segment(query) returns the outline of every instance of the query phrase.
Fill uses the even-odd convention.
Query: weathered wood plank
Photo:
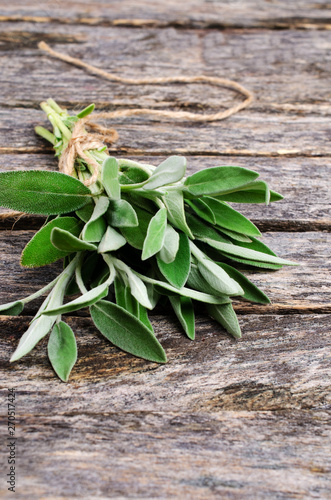
[[[22,412],[24,405],[23,394],[18,393],[19,426],[17,431],[20,463],[16,497],[21,498],[83,498],[95,499],[122,498],[192,498],[200,500],[222,498],[239,500],[272,499],[278,498],[289,499],[328,498],[330,493],[330,414],[322,411],[254,412],[182,413],[111,412],[41,416],[35,412],[27,417]],[[2,489],[2,498],[13,498]]]
[[[163,4],[154,0],[115,2],[96,1],[92,2],[85,0],[66,2],[59,0],[55,3],[49,0],[44,1],[42,5],[35,0],[27,3],[23,0],[17,0],[14,5],[2,1],[1,10],[1,19],[14,21],[24,19],[39,23],[48,22],[54,20],[63,24],[74,23],[94,25],[100,24],[121,26],[130,25],[137,27],[152,26],[162,27],[172,25],[181,27],[210,28],[239,27],[261,27],[274,28],[295,27],[303,29],[316,28],[329,28],[331,21],[330,5],[323,0],[312,2],[308,0],[298,0],[294,3],[290,3],[283,0],[275,2],[264,0],[225,2],[202,0],[190,0],[182,4],[172,0],[168,0],[166,10]]]
[[[248,276],[266,293],[274,303],[273,307],[256,305],[250,306],[246,303],[237,304],[238,312],[265,313],[278,310],[282,311],[295,312],[296,308],[301,312],[315,309],[325,311],[331,306],[331,290],[329,280],[329,253],[331,237],[330,233],[310,232],[312,233],[264,233],[263,240],[280,256],[302,264],[297,267],[285,267],[277,271],[245,271]],[[36,291],[57,276],[62,266],[61,262],[38,269],[24,269],[19,266],[19,256],[25,245],[33,235],[34,231],[16,231],[11,233],[2,231],[0,242],[0,252],[2,256],[2,261],[0,269],[0,304],[19,299]],[[35,313],[38,302],[27,305],[26,311]]]
[[[0,104],[7,106],[35,106],[42,100],[51,95],[63,103],[79,106],[94,101],[100,106],[116,107],[120,106],[164,108],[191,108],[201,112],[205,109],[229,107],[242,98],[230,90],[203,84],[185,85],[177,84],[136,86],[114,83],[86,73],[82,70],[52,58],[38,50],[37,42],[44,39],[57,49],[119,75],[134,78],[172,76],[182,74],[194,76],[201,73],[235,79],[255,93],[255,101],[249,109],[275,113],[282,112],[299,115],[313,113],[327,116],[331,114],[329,83],[331,32],[261,31],[246,32],[240,31],[213,32],[207,31],[182,31],[171,28],[162,31],[155,29],[144,30],[73,26],[69,34],[66,26],[54,24],[36,25],[25,23],[13,24],[1,23],[3,31],[0,35],[0,46],[6,71],[2,76],[2,89]]]
[[[329,171],[330,158],[307,158],[303,157],[285,158],[261,158],[228,156],[224,157],[202,156],[187,156],[187,173],[191,174],[201,169],[223,165],[236,165],[256,170],[262,179],[266,180],[272,189],[283,194],[284,200],[266,207],[262,205],[233,204],[233,206],[255,222],[262,230],[278,230],[282,231],[297,230],[323,230],[331,227],[330,208],[331,186]],[[0,156],[0,170],[33,169],[58,169],[58,161],[50,154],[5,154]],[[26,216],[20,219],[0,220],[0,229],[31,229],[41,224],[44,219],[36,216]],[[144,156],[126,155],[131,159],[157,165],[167,157],[164,156]],[[6,209],[0,209],[0,214],[6,214]],[[119,157],[124,157],[120,153]]]
[[[116,128],[119,134],[119,141],[109,150],[115,153],[130,154],[184,154],[266,156],[329,156],[331,152],[329,137],[330,133],[330,121],[328,117],[310,116],[298,118],[286,115],[267,115],[263,113],[245,111],[238,114],[223,122],[214,122],[206,125],[187,123],[169,123],[135,118],[131,118],[121,123],[117,120],[112,121],[112,126]],[[9,109],[1,108],[0,112],[3,118],[0,124],[0,153],[39,153],[46,150],[45,141],[35,137],[34,125],[47,125],[42,111],[27,109]]]
[[[169,363],[160,365],[139,359],[118,350],[99,334],[89,318],[67,318],[68,322],[76,333],[78,345],[78,361],[72,373],[68,384],[61,383],[56,377],[47,358],[46,349],[47,339],[42,340],[32,352],[17,362],[10,364],[9,359],[28,324],[29,318],[1,318],[2,335],[0,357],[4,373],[2,378],[4,387],[15,387],[19,398],[21,415],[64,415],[69,414],[73,415],[129,411],[194,412],[216,412],[224,410],[239,411],[245,410],[330,409],[331,399],[329,379],[330,365],[330,315],[273,315],[246,315],[239,318],[243,331],[243,338],[237,341],[229,337],[219,325],[202,315],[198,315],[196,340],[192,342],[186,338],[172,316],[153,316],[152,321],[157,335],[167,353]]]

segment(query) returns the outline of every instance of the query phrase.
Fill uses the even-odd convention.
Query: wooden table
[[[206,0],[117,2],[1,0],[1,105],[0,169],[58,168],[51,150],[34,133],[34,125],[47,123],[37,104],[50,96],[74,111],[94,101],[98,109],[144,107],[212,112],[235,104],[241,98],[230,90],[198,85],[131,86],[108,82],[43,54],[37,48],[37,41],[46,40],[52,47],[123,76],[134,77],[209,74],[235,79],[254,92],[256,99],[251,107],[224,121],[207,124],[163,121],[146,117],[114,122],[120,138],[111,150],[114,155],[158,163],[171,153],[187,155],[189,172],[216,165],[241,165],[255,170],[286,198],[266,208],[261,205],[239,207],[263,232],[263,238],[280,256],[301,262],[302,266],[273,272],[253,272],[252,279],[273,299],[270,306],[235,303],[244,338],[235,342],[201,310],[197,316],[197,338],[193,343],[183,336],[173,315],[167,311],[154,315],[151,320],[170,360],[164,367],[131,357],[111,345],[95,331],[88,316],[72,316],[68,320],[78,334],[79,360],[67,385],[55,377],[46,355],[46,340],[19,362],[10,365],[9,358],[39,304],[32,303],[21,317],[2,317],[1,359],[3,369],[2,428],[7,439],[7,387],[16,389],[17,495],[8,492],[3,472],[0,485],[2,498],[51,499],[89,498],[286,499],[330,498],[330,297],[328,269],[330,250],[330,133],[331,11],[329,2],[301,0],[293,2],[260,0],[228,2]],[[58,273],[61,263],[37,270],[19,268],[19,253],[41,223],[41,218],[29,216],[16,221],[3,215],[1,221],[0,303],[32,293]]]

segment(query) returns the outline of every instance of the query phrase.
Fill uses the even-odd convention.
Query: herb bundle
[[[22,312],[25,304],[42,295],[48,294],[20,341],[10,361],[16,361],[31,351],[39,341],[49,333],[48,356],[57,375],[66,382],[77,358],[77,349],[74,333],[61,316],[88,306],[95,326],[114,345],[136,356],[159,363],[166,362],[166,355],[155,335],[147,313],[160,301],[169,303],[188,337],[194,339],[195,331],[194,308],[199,302],[205,304],[208,313],[237,339],[242,335],[232,304],[231,296],[259,303],[270,303],[267,296],[234,267],[236,263],[268,269],[277,269],[294,263],[280,258],[258,239],[261,234],[255,225],[230,206],[227,202],[262,203],[279,200],[283,197],[270,189],[255,171],[235,166],[222,166],[205,169],[186,177],[186,158],[173,155],[157,166],[109,156],[106,147],[93,141],[82,125],[93,110],[93,104],[73,117],[50,99],[41,105],[53,126],[53,132],[36,126],[36,132],[53,144],[57,156],[70,162],[68,173],[35,170],[0,172],[0,205],[15,210],[48,216],[46,222],[22,251],[21,264],[27,267],[39,267],[64,259],[64,270],[56,279],[29,297],[0,306],[0,314],[17,315]],[[72,152],[76,140],[82,147]],[[81,136],[73,135],[80,124]]]

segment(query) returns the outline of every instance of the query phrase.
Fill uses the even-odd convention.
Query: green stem
[[[42,137],[48,141],[54,146],[56,142],[56,138],[54,134],[53,134],[48,130],[41,126],[36,126],[35,129],[36,134],[40,135]]]

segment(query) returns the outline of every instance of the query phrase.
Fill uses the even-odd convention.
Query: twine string
[[[243,95],[246,99],[225,110],[209,114],[200,114],[184,111],[161,110],[157,109],[141,108],[126,109],[107,112],[94,113],[93,117],[99,119],[107,119],[124,118],[132,116],[147,115],[165,118],[187,120],[197,122],[207,122],[223,120],[249,106],[253,100],[253,93],[237,82],[224,78],[204,75],[188,76],[179,76],[135,79],[123,77],[96,67],[77,58],[56,51],[42,40],[37,47],[58,59],[81,68],[108,80],[126,84],[137,85],[179,83],[189,84],[200,83],[229,88]],[[89,116],[77,121],[73,130],[71,139],[62,153],[59,163],[60,171],[71,175],[74,169],[75,160],[77,156],[83,158],[91,168],[92,172],[91,178],[85,181],[85,185],[92,185],[97,179],[100,167],[96,161],[84,152],[90,149],[97,149],[103,146],[103,142],[112,143],[117,140],[118,136],[116,130],[105,127],[91,120]],[[95,132],[89,134],[83,126],[86,125]]]

